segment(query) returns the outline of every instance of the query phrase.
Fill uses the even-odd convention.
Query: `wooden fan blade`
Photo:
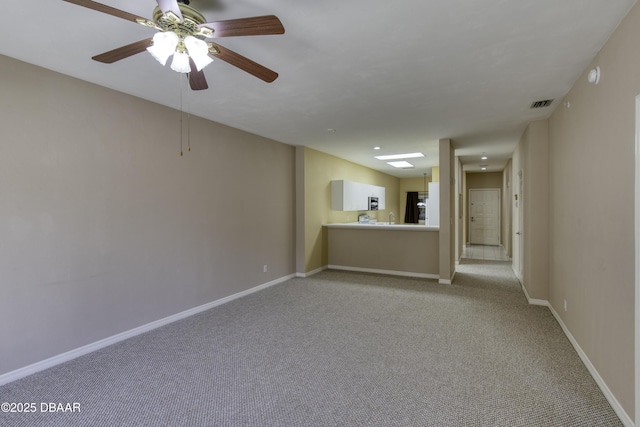
[[[183,17],[178,4],[177,0],[156,0],[158,5],[164,14],[170,11],[174,13],[181,21],[183,21]]]
[[[146,48],[152,45],[152,38],[149,38],[136,42],[130,44],[92,57],[92,59],[100,62],[109,64],[142,52],[146,50]]]
[[[140,17],[124,11],[90,0],[62,0],[64,1],[81,6],[117,17],[128,20],[133,22],[137,22],[137,19],[145,19]]]
[[[206,27],[214,30],[213,38],[225,37],[244,36],[270,35],[277,34],[284,34],[285,30],[280,20],[274,15],[263,16],[230,20],[211,22],[200,25],[199,27]]]
[[[198,71],[193,59],[189,58],[190,62],[191,71],[189,74],[189,81],[191,89],[195,91],[198,90],[204,90],[208,89],[208,85],[203,70]]]
[[[269,83],[274,81],[278,77],[277,73],[247,58],[221,46],[214,43],[209,43],[216,48],[220,52],[214,54],[214,57],[218,58],[259,78],[264,81]]]

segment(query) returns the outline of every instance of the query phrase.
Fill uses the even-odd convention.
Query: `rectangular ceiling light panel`
[[[420,152],[416,152],[418,153],[412,153],[400,154],[390,155],[374,156],[376,159],[381,160],[393,160],[402,159],[413,158],[424,157],[424,154]]]
[[[406,161],[395,161],[393,162],[386,162],[390,165],[397,168],[414,168],[414,165]]]

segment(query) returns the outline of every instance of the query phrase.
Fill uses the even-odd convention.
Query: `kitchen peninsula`
[[[328,231],[328,267],[332,269],[346,270],[436,279],[439,279],[439,227],[433,226],[406,224],[372,223],[367,224],[359,223],[336,223],[324,225]]]

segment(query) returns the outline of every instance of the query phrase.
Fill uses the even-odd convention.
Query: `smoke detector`
[[[594,84],[598,85],[600,78],[600,70],[599,66],[594,67],[596,68],[590,70],[587,76],[588,82]]]

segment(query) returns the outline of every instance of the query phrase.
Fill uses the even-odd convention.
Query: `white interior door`
[[[524,175],[523,170],[519,170],[513,180],[517,186],[514,195],[513,193],[512,227],[513,231],[512,240],[513,270],[522,284],[523,278],[523,273],[524,237],[523,233],[524,225],[524,212],[523,208],[524,196]]]
[[[491,245],[500,245],[500,189],[469,189],[469,236],[470,244]]]
[[[520,280],[522,280],[524,267],[524,238],[525,240],[523,229],[524,231],[524,207],[523,209],[524,201],[524,173],[522,169],[519,173],[520,204],[518,219],[519,224],[518,226],[519,230],[516,234],[518,235],[519,239],[519,269],[518,271]]]

